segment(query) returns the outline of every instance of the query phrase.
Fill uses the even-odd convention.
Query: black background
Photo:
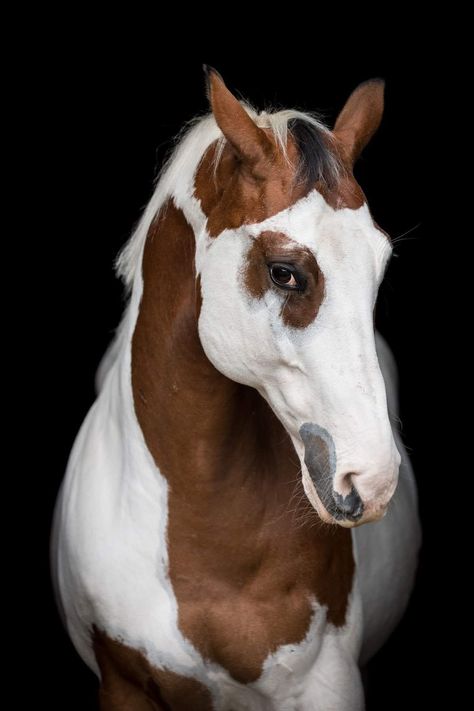
[[[449,560],[449,546],[439,525],[439,486],[448,460],[432,427],[443,393],[443,382],[438,379],[434,388],[432,373],[440,347],[438,332],[444,306],[433,307],[433,277],[449,267],[440,260],[441,228],[432,220],[435,170],[431,152],[436,132],[429,117],[433,88],[431,70],[426,61],[405,51],[403,64],[395,51],[389,61],[377,52],[367,61],[342,53],[337,61],[322,61],[317,53],[219,51],[196,50],[190,59],[174,63],[158,45],[138,53],[123,43],[110,42],[104,47],[101,38],[87,34],[70,46],[65,39],[57,51],[43,57],[35,85],[41,137],[31,150],[36,164],[43,166],[45,195],[42,206],[46,226],[41,244],[33,237],[37,255],[43,265],[41,296],[47,308],[39,342],[40,384],[55,416],[44,423],[40,401],[36,404],[39,440],[34,459],[43,461],[35,521],[37,622],[44,627],[48,651],[40,661],[41,685],[23,692],[37,701],[39,688],[50,709],[95,709],[96,683],[70,645],[58,619],[49,586],[48,543],[51,512],[73,439],[94,397],[94,371],[119,319],[122,307],[122,289],[114,277],[112,263],[151,195],[153,179],[175,135],[186,121],[207,108],[201,64],[203,60],[219,69],[229,86],[260,108],[271,105],[321,111],[330,124],[357,83],[375,75],[386,78],[386,111],[382,127],[362,157],[356,172],[377,222],[394,238],[407,234],[398,244],[379,298],[377,322],[395,352],[400,369],[402,434],[411,454],[419,484],[424,543],[416,589],[403,623],[369,667],[368,710],[399,708],[409,700],[413,709],[435,700],[451,686],[451,666],[457,659],[440,651],[450,646],[451,631],[442,611],[455,599],[450,584],[440,572],[440,549]]]

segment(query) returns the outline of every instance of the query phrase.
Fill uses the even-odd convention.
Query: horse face
[[[323,520],[348,526],[381,518],[396,487],[400,458],[393,439],[388,416],[385,389],[375,350],[373,315],[377,291],[392,249],[387,238],[374,224],[364,200],[345,199],[340,189],[337,201],[315,189],[269,218],[223,230],[209,241],[199,260],[202,300],[198,329],[204,350],[214,366],[229,378],[257,389],[265,398],[290,435],[300,460],[305,493]],[[266,142],[266,137],[252,135],[243,140],[243,126],[233,144],[232,128],[223,122],[230,137],[225,134],[234,149],[253,147],[247,174],[242,174],[242,181],[272,186],[272,176],[264,180],[269,151],[265,145],[260,156],[254,141]],[[336,125],[346,161],[354,156],[370,135],[366,120],[359,132],[352,124],[354,111],[348,110],[352,97]],[[230,199],[240,191],[235,190],[223,206],[228,209]],[[250,174],[258,165],[259,175]],[[360,101],[354,103],[360,115]]]
[[[263,223],[224,233],[211,244],[201,269],[202,304],[199,325],[200,338],[207,356],[217,369],[233,380],[256,388],[268,402],[291,436],[301,462],[305,491],[323,519],[343,523],[372,520],[382,515],[396,487],[399,460],[388,417],[384,384],[378,363],[374,342],[373,311],[378,287],[391,251],[387,238],[374,227],[367,208],[333,210],[315,190],[287,211]]]

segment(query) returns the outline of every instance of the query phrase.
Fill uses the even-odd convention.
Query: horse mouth
[[[299,431],[304,444],[304,460],[310,480],[317,496],[311,495],[311,487],[305,486],[306,493],[310,501],[324,520],[332,523],[336,522],[342,525],[355,524],[361,519],[364,513],[364,505],[355,485],[351,483],[350,490],[344,495],[335,490],[333,484],[336,467],[336,456],[334,442],[328,431],[314,423],[304,423]]]
[[[350,513],[339,507],[335,501],[325,502],[322,501],[315,487],[312,479],[307,472],[303,471],[303,487],[306,495],[311,505],[315,510],[322,521],[331,525],[338,525],[347,528],[351,528],[365,523],[365,508],[358,495],[359,500],[361,505],[354,511]],[[336,491],[336,496],[340,496]]]

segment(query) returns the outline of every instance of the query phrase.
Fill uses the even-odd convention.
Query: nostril
[[[339,477],[338,486],[339,491],[345,496],[350,493],[353,487],[353,478],[356,478],[357,474],[356,472],[349,472],[344,474]]]
[[[355,472],[350,472],[340,477],[340,487],[344,493],[342,494],[333,490],[333,497],[339,514],[348,519],[354,521],[359,519],[362,515],[364,510],[364,506],[356,488],[353,483],[353,478],[357,477]]]

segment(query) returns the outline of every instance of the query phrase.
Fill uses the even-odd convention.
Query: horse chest
[[[319,675],[334,682],[334,689],[340,686],[339,676],[351,681],[355,667],[347,666],[346,658],[351,655],[350,628],[354,629],[354,604],[350,605],[346,629],[339,631],[327,620],[327,608],[310,599],[309,589],[296,587],[275,592],[272,599],[263,595],[258,600],[253,589],[234,591],[222,587],[215,581],[213,598],[209,594],[209,583],[203,587],[203,594],[192,599],[185,592],[184,580],[176,595],[177,619],[166,612],[173,609],[174,599],[168,599],[169,607],[163,604],[164,600],[146,613],[130,600],[133,610],[129,634],[121,635],[126,647],[106,637],[102,638],[101,646],[109,657],[121,659],[126,669],[133,669],[142,686],[150,690],[153,682],[173,709],[191,708],[224,711],[267,711],[321,709],[328,708],[324,689],[317,694],[323,705],[313,705]],[[136,638],[135,622],[146,617],[147,638]]]
[[[214,562],[221,572],[219,576],[208,568],[208,559],[199,554],[202,548],[193,541],[194,557],[177,558],[165,536],[146,553],[144,546],[150,544],[153,518],[150,522],[150,532],[138,534],[138,526],[115,529],[117,559],[113,563],[108,559],[108,576],[102,570],[96,573],[101,583],[94,595],[104,613],[95,623],[115,645],[119,639],[125,648],[126,668],[143,669],[143,686],[153,679],[159,688],[165,688],[172,708],[179,708],[181,696],[190,693],[194,701],[197,691],[206,699],[205,688],[212,697],[212,709],[252,709],[307,708],[299,701],[311,686],[314,667],[338,669],[340,656],[344,657],[344,630],[338,627],[350,628],[348,594],[352,586],[352,574],[346,581],[345,567],[352,559],[351,546],[339,545],[338,552],[306,546],[288,530],[285,547],[281,542],[278,554],[270,548],[259,566],[248,565],[234,578],[214,551]],[[156,561],[165,558],[162,547],[168,548],[169,572],[156,570]],[[223,536],[219,546],[225,561],[228,557]],[[331,596],[323,583],[325,575],[331,578]],[[132,518],[146,522],[146,511],[141,509],[141,515]],[[265,706],[262,699],[271,699],[274,706]],[[109,656],[116,656],[115,648],[107,651]],[[287,701],[297,705],[279,706]]]
[[[266,659],[280,647],[286,644],[299,644],[305,637],[309,629],[313,612],[311,593],[307,588],[288,585],[265,590],[263,584],[259,589],[257,580],[242,589],[233,589],[216,582],[212,591],[212,580],[207,580],[201,595],[193,598],[187,595],[179,585],[175,592],[177,597],[179,626],[185,637],[191,641],[205,659],[211,660],[227,670],[233,679],[246,684],[256,681],[260,677]]]
[[[216,663],[228,671],[232,678],[243,683],[252,683],[260,677],[266,659],[280,647],[290,644],[296,645],[304,640],[310,627],[315,603],[324,609],[329,623],[339,626],[345,624],[347,604],[353,581],[353,564],[350,532],[341,530],[326,537],[316,536],[311,526],[297,526],[284,511],[253,517],[248,515],[244,523],[239,512],[252,510],[247,499],[245,506],[234,496],[233,503],[226,507],[227,521],[215,520],[210,512],[193,520],[189,508],[185,518],[171,496],[168,524],[169,575],[177,605],[177,619],[180,630],[205,659]]]

